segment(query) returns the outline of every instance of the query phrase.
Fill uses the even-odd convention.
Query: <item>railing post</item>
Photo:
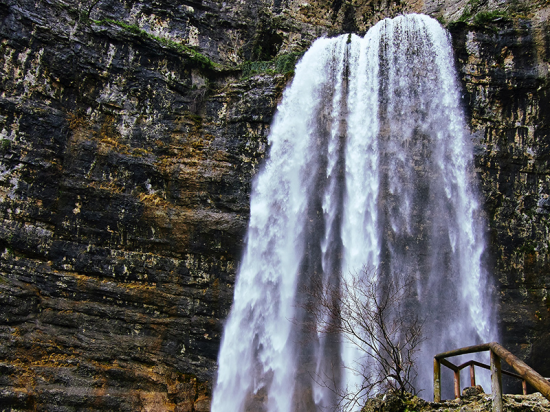
[[[475,368],[473,364],[471,365],[470,366],[470,375],[471,385],[469,386],[475,387],[476,385],[475,372]]]
[[[502,390],[502,386],[501,365],[500,358],[491,349],[490,354],[491,383],[492,397],[492,412],[503,412]]]
[[[454,370],[454,387],[455,399],[459,399],[460,397],[460,370],[456,370],[455,372]]]
[[[434,387],[434,402],[441,402],[441,366],[439,360],[436,358],[434,358],[434,383],[433,381]]]
[[[526,364],[496,342],[489,343],[462,348],[438,354],[434,358],[434,401],[441,402],[441,376],[440,365],[446,366],[454,372],[454,390],[456,399],[460,397],[460,370],[470,365],[470,376],[472,386],[475,386],[475,371],[474,366],[485,368],[491,370],[491,384],[493,403],[492,412],[503,412],[502,385],[502,373],[522,380],[523,392],[527,392],[527,383],[540,392],[546,399],[550,400],[550,378],[545,378],[531,368]],[[490,350],[490,366],[484,364],[476,361],[470,361],[457,366],[445,359],[448,357],[484,351]],[[514,373],[507,371],[502,371],[501,366],[501,359],[508,363],[518,373]]]

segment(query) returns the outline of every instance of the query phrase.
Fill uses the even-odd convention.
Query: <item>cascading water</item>
[[[254,183],[251,199],[251,213],[246,245],[235,288],[234,304],[226,323],[219,358],[219,368],[211,411],[319,411],[335,402],[331,391],[316,382],[315,376],[331,374],[342,387],[355,384],[358,378],[341,367],[358,361],[360,354],[343,339],[328,339],[302,327],[309,314],[300,309],[305,298],[299,291],[310,282],[337,285],[339,281],[367,266],[380,274],[379,282],[397,273],[416,281],[415,307],[425,324],[426,341],[420,350],[418,386],[430,397],[433,354],[496,338],[490,295],[491,286],[482,261],[484,247],[481,214],[473,183],[472,148],[462,112],[449,36],[434,19],[419,15],[409,15],[381,21],[362,38],[353,35],[317,40],[297,65],[295,79],[285,92],[271,128],[269,157]]]

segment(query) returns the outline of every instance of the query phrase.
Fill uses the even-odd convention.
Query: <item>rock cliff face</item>
[[[550,79],[549,74],[550,62],[549,9],[546,3],[546,9],[542,7],[528,17],[492,22],[481,22],[475,27],[460,24],[450,25],[465,92],[465,97],[470,116],[470,124],[475,137],[476,162],[490,227],[489,239],[498,291],[498,314],[503,343],[511,350],[523,356],[546,377],[550,372],[550,364],[547,353],[549,338],[550,303],[548,299],[548,287],[550,283],[550,245],[549,241],[550,185],[549,167],[550,153]],[[523,8],[522,12],[529,16],[529,10]]]
[[[298,1],[288,0],[226,1],[141,1],[4,0],[0,1],[0,402],[1,410],[82,410],[207,411],[223,321],[231,304],[233,283],[247,224],[250,183],[266,151],[269,126],[294,58],[319,36],[351,31],[363,33],[381,18],[405,12],[426,12],[450,23],[476,147],[476,162],[490,227],[491,259],[498,282],[499,310],[504,345],[543,367],[550,324],[548,301],[550,231],[549,167],[550,121],[548,1],[498,3],[499,15],[490,1]]]

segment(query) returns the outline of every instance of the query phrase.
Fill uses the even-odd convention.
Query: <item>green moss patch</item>
[[[202,54],[190,47],[178,42],[151,34],[134,24],[128,24],[124,22],[110,19],[105,19],[101,20],[93,20],[93,23],[100,25],[113,24],[123,29],[133,35],[147,40],[151,40],[159,42],[163,46],[186,56],[193,64],[199,68],[207,70],[218,70],[222,68],[206,56]]]
[[[293,74],[297,62],[304,52],[293,52],[291,53],[283,54],[276,57],[272,60],[266,61],[248,61],[243,63],[241,67],[242,69],[242,74],[243,78],[248,78],[255,75],[262,74]]]
[[[473,25],[480,26],[498,21],[505,21],[510,20],[506,12],[498,10],[493,11],[485,12],[480,12],[475,15],[473,19]]]

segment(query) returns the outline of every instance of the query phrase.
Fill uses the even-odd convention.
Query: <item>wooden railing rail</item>
[[[441,365],[446,366],[454,372],[454,388],[455,398],[460,398],[460,371],[469,366],[470,368],[470,380],[471,386],[475,386],[475,366],[491,370],[491,384],[493,403],[493,412],[503,412],[502,391],[502,374],[504,374],[518,378],[522,380],[523,392],[527,393],[526,383],[528,383],[541,393],[546,399],[550,400],[550,383],[539,374],[499,344],[495,342],[462,348],[451,351],[438,354],[434,358],[434,402],[441,402]],[[466,354],[474,353],[484,351],[490,351],[490,366],[476,361],[469,361],[457,366],[447,360],[446,358]],[[501,358],[510,365],[518,374],[501,370]]]

